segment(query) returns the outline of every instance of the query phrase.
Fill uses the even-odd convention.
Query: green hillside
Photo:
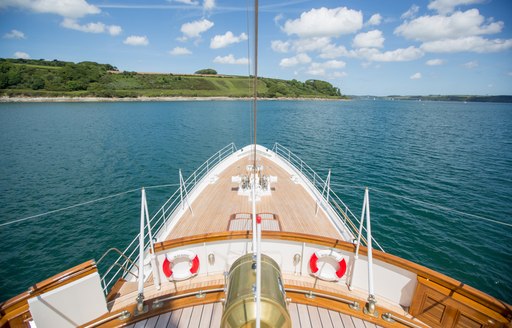
[[[192,75],[160,74],[128,72],[120,72],[113,65],[90,62],[70,63],[72,62],[17,59],[0,59],[0,96],[53,97],[67,96],[72,97],[167,97],[171,96],[200,97],[248,97],[252,96],[252,80],[247,77],[219,75]],[[304,82],[264,78],[258,78],[258,93],[259,97],[277,98],[281,97],[304,98],[331,98],[336,99],[343,98],[339,89],[324,81],[316,80],[308,80]]]

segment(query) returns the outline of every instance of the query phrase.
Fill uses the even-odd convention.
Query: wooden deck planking
[[[212,314],[210,326],[211,327],[213,328],[220,327],[222,315],[223,307],[221,303],[219,302],[214,304]]]
[[[318,308],[318,312],[320,317],[321,322],[321,326],[324,328],[334,328],[332,321],[330,317],[329,312],[327,309],[323,308]]]
[[[300,321],[298,313],[297,304],[295,303],[290,303],[288,308],[292,324],[292,327],[300,327]]]
[[[297,310],[299,315],[300,325],[301,328],[310,328],[312,327],[309,315],[307,308],[307,306],[303,304],[297,304]]]
[[[309,306],[308,304],[307,309],[308,313],[310,318],[310,320],[312,327],[322,327],[322,323],[319,315],[318,308],[319,307],[313,306]]]
[[[230,215],[237,213],[249,213],[253,210],[248,196],[239,196],[237,191],[232,189],[239,185],[231,182],[231,177],[246,173],[246,167],[250,162],[248,157],[240,159],[224,170],[219,176],[216,182],[207,186],[196,200],[191,203],[192,212],[188,211],[181,217],[180,221],[171,232],[169,239],[199,234],[226,231],[228,227]],[[278,181],[270,186],[274,189],[271,196],[262,196],[256,205],[258,213],[270,213],[277,214],[280,220],[282,231],[306,233],[337,238],[341,238],[333,225],[321,210],[315,216],[316,202],[300,184],[295,184],[286,171],[266,158],[260,158],[260,164],[264,166],[263,174],[278,177]]]
[[[129,325],[130,328],[157,328],[170,327],[204,328],[207,327],[216,328],[220,327],[222,314],[222,303],[218,302],[187,307],[142,320],[134,324]],[[293,328],[372,328],[381,327],[367,321],[338,312],[319,307],[294,303],[290,303],[288,308]]]
[[[158,321],[160,316],[154,316],[156,317],[152,317],[148,319],[147,320],[147,321],[144,327],[155,327]]]
[[[331,321],[335,328],[336,327],[344,327],[343,323],[339,314],[340,313],[330,310],[328,310]]]
[[[199,326],[199,328],[206,328],[210,327],[210,323],[212,320],[212,316],[213,308],[214,304],[210,303],[211,304],[207,304],[203,305],[202,313],[201,314],[201,318]]]
[[[356,326],[351,316],[341,313],[339,313],[340,316],[342,321],[345,328],[360,328],[360,326]],[[364,326],[362,327],[364,328]]]
[[[171,316],[167,325],[167,328],[177,328],[178,326],[182,311],[182,309],[180,309],[173,311],[171,314]]]
[[[158,320],[154,327],[155,328],[165,328],[167,325],[171,316],[171,313],[169,312],[167,313],[165,313],[159,316],[158,315]],[[151,328],[153,327],[149,327],[147,328]]]
[[[191,311],[190,319],[189,323],[188,328],[198,328],[201,322],[203,307],[203,305],[197,305],[192,308],[192,313]]]
[[[187,307],[182,309],[182,311],[179,321],[177,328],[188,328],[190,320],[191,320],[191,316],[193,308],[194,307]]]
[[[353,322],[355,327],[358,328],[366,328],[365,322],[361,319],[353,317],[349,317]]]

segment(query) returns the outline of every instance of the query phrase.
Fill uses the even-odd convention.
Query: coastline
[[[8,97],[2,96],[0,99],[0,103],[29,103],[74,102],[161,102],[184,101],[230,101],[251,100],[254,98],[246,97],[179,97],[181,96],[173,97],[139,97],[131,98],[127,97],[125,98],[93,97]],[[283,101],[349,101],[350,99],[315,98],[297,98],[284,97],[280,98],[258,98],[258,100]]]

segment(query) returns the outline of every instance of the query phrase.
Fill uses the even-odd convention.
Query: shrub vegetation
[[[248,97],[252,96],[252,81],[249,77],[220,75],[213,69],[198,70],[195,75],[153,74],[143,74],[125,71],[121,72],[113,65],[90,62],[73,63],[55,60],[51,61],[26,59],[0,59],[0,96],[56,97],[60,96],[83,97],[129,97],[188,96],[207,97],[211,96]],[[260,97],[277,98],[283,97],[298,98],[342,98],[340,90],[327,82],[318,80],[309,80],[302,82],[295,80],[283,80],[267,78],[259,78],[257,88]]]

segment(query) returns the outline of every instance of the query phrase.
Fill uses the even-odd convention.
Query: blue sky
[[[512,0],[356,0],[350,1],[260,0],[259,76],[298,80],[317,79],[326,80],[339,87],[344,94],[362,95],[495,94],[512,94]],[[249,73],[249,43],[253,36],[253,27],[248,25],[247,1],[216,0],[0,0],[0,57],[78,61],[93,61],[112,64],[122,70],[145,72],[190,73],[203,68],[215,68],[219,73],[245,75]]]

